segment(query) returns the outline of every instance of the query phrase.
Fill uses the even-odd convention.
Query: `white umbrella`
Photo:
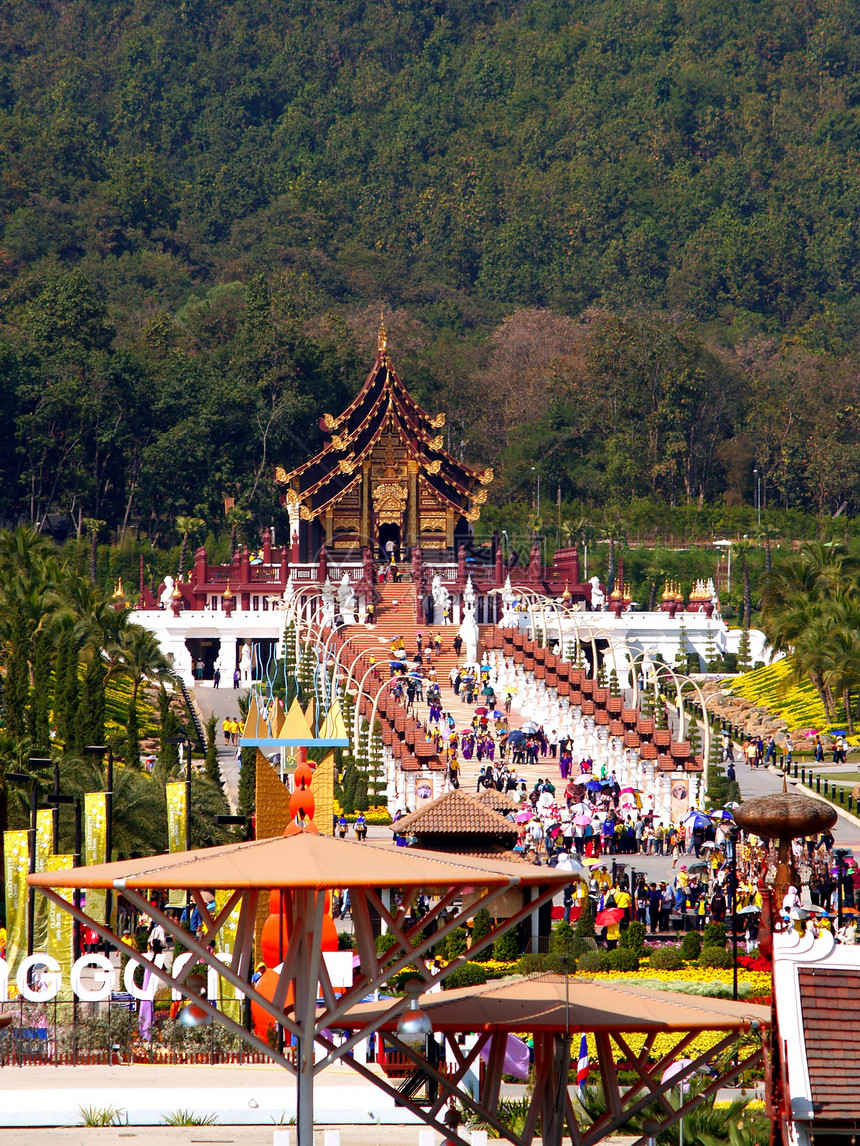
[[[758,906],[754,905],[750,905],[737,911],[737,915],[742,915],[756,913],[760,913],[762,909]]]
[[[556,865],[556,869],[562,871],[567,871],[580,876],[588,876],[587,870],[579,861],[576,857],[563,852],[558,854],[558,861]]]

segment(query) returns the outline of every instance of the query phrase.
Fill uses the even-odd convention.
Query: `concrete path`
[[[210,684],[203,683],[189,690],[202,718],[204,728],[210,714],[214,713],[216,720],[219,765],[227,796],[233,811],[237,808],[239,769],[236,747],[225,745],[222,730],[222,723],[226,716],[241,720],[238,704],[238,697],[245,694],[243,690],[236,690],[231,687],[214,689]]]

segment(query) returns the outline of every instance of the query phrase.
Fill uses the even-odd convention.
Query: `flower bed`
[[[793,679],[794,662],[792,657],[786,657],[775,663],[742,675],[733,682],[731,689],[732,694],[744,698],[754,705],[767,708],[773,715],[786,721],[791,732],[812,728],[825,732],[831,729],[843,729],[845,726],[838,710],[836,724],[829,722],[822,702],[817,691],[808,679],[798,682]],[[848,738],[851,744],[860,744],[860,736]]]

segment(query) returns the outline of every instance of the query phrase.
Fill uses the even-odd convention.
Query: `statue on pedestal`
[[[589,584],[592,586],[591,603],[593,609],[598,610],[603,609],[606,603],[606,596],[600,585],[599,578],[595,576],[589,580]]]
[[[433,578],[431,591],[434,608],[434,624],[443,624],[450,623],[450,619],[446,615],[447,611],[451,605],[451,596],[442,583],[440,574],[436,573]]]
[[[458,631],[465,648],[465,659],[467,664],[474,665],[478,663],[478,646],[479,632],[476,620],[477,596],[469,574],[463,596],[464,617]]]
[[[326,577],[322,590],[322,625],[331,625],[334,621],[336,609],[334,587],[329,576]]]
[[[172,603],[171,599],[173,594],[175,584],[172,576],[167,575],[164,580],[164,587],[159,598],[161,609],[169,609]]]
[[[351,584],[348,573],[344,572],[337,589],[337,596],[340,607],[341,616],[346,624],[355,624],[355,615],[358,603],[357,596]]]
[[[251,683],[252,679],[252,666],[253,654],[250,644],[246,641],[243,645],[241,650],[239,663],[240,679],[243,683]]]
[[[518,628],[519,622],[514,608],[515,596],[511,583],[510,574],[506,578],[502,593],[503,614],[499,622],[499,626],[505,628]]]

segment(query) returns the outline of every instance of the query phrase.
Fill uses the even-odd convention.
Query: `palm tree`
[[[189,535],[195,535],[204,528],[205,522],[201,518],[188,515],[181,515],[176,518],[176,528],[182,534],[182,538],[177,575],[177,581],[182,579],[185,566]]]
[[[753,547],[749,540],[745,539],[732,545],[732,550],[735,560],[740,560],[742,573],[743,587],[743,604],[742,627],[748,630],[750,626],[752,605],[751,596],[750,574],[748,563],[748,557]]]
[[[140,685],[145,680],[160,684],[167,684],[176,681],[175,673],[159,645],[157,638],[148,630],[137,624],[131,623],[126,625],[120,634],[117,644],[117,657],[115,675],[124,675],[132,681],[132,692],[131,703],[136,704]]]
[[[231,557],[236,551],[239,531],[252,520],[250,511],[239,506],[235,505],[228,510],[225,515],[226,523],[231,526],[230,549]]]
[[[90,536],[90,549],[89,566],[90,580],[94,585],[97,578],[97,558],[98,536],[100,529],[104,527],[107,521],[97,518],[85,517],[82,521]]]
[[[615,550],[617,545],[623,549],[626,545],[626,527],[623,521],[616,516],[611,516],[607,514],[600,528],[600,538],[609,543],[609,549],[607,575],[607,595],[613,591],[615,578],[616,564],[616,557]]]
[[[651,562],[646,567],[644,571],[646,577],[649,583],[649,596],[648,611],[654,611],[656,607],[656,601],[659,582],[668,575],[668,570],[657,562]]]
[[[772,526],[764,525],[758,527],[754,532],[754,536],[758,542],[764,546],[765,552],[765,584],[766,588],[770,585],[772,570],[772,543],[778,540],[780,536],[780,531]]]

